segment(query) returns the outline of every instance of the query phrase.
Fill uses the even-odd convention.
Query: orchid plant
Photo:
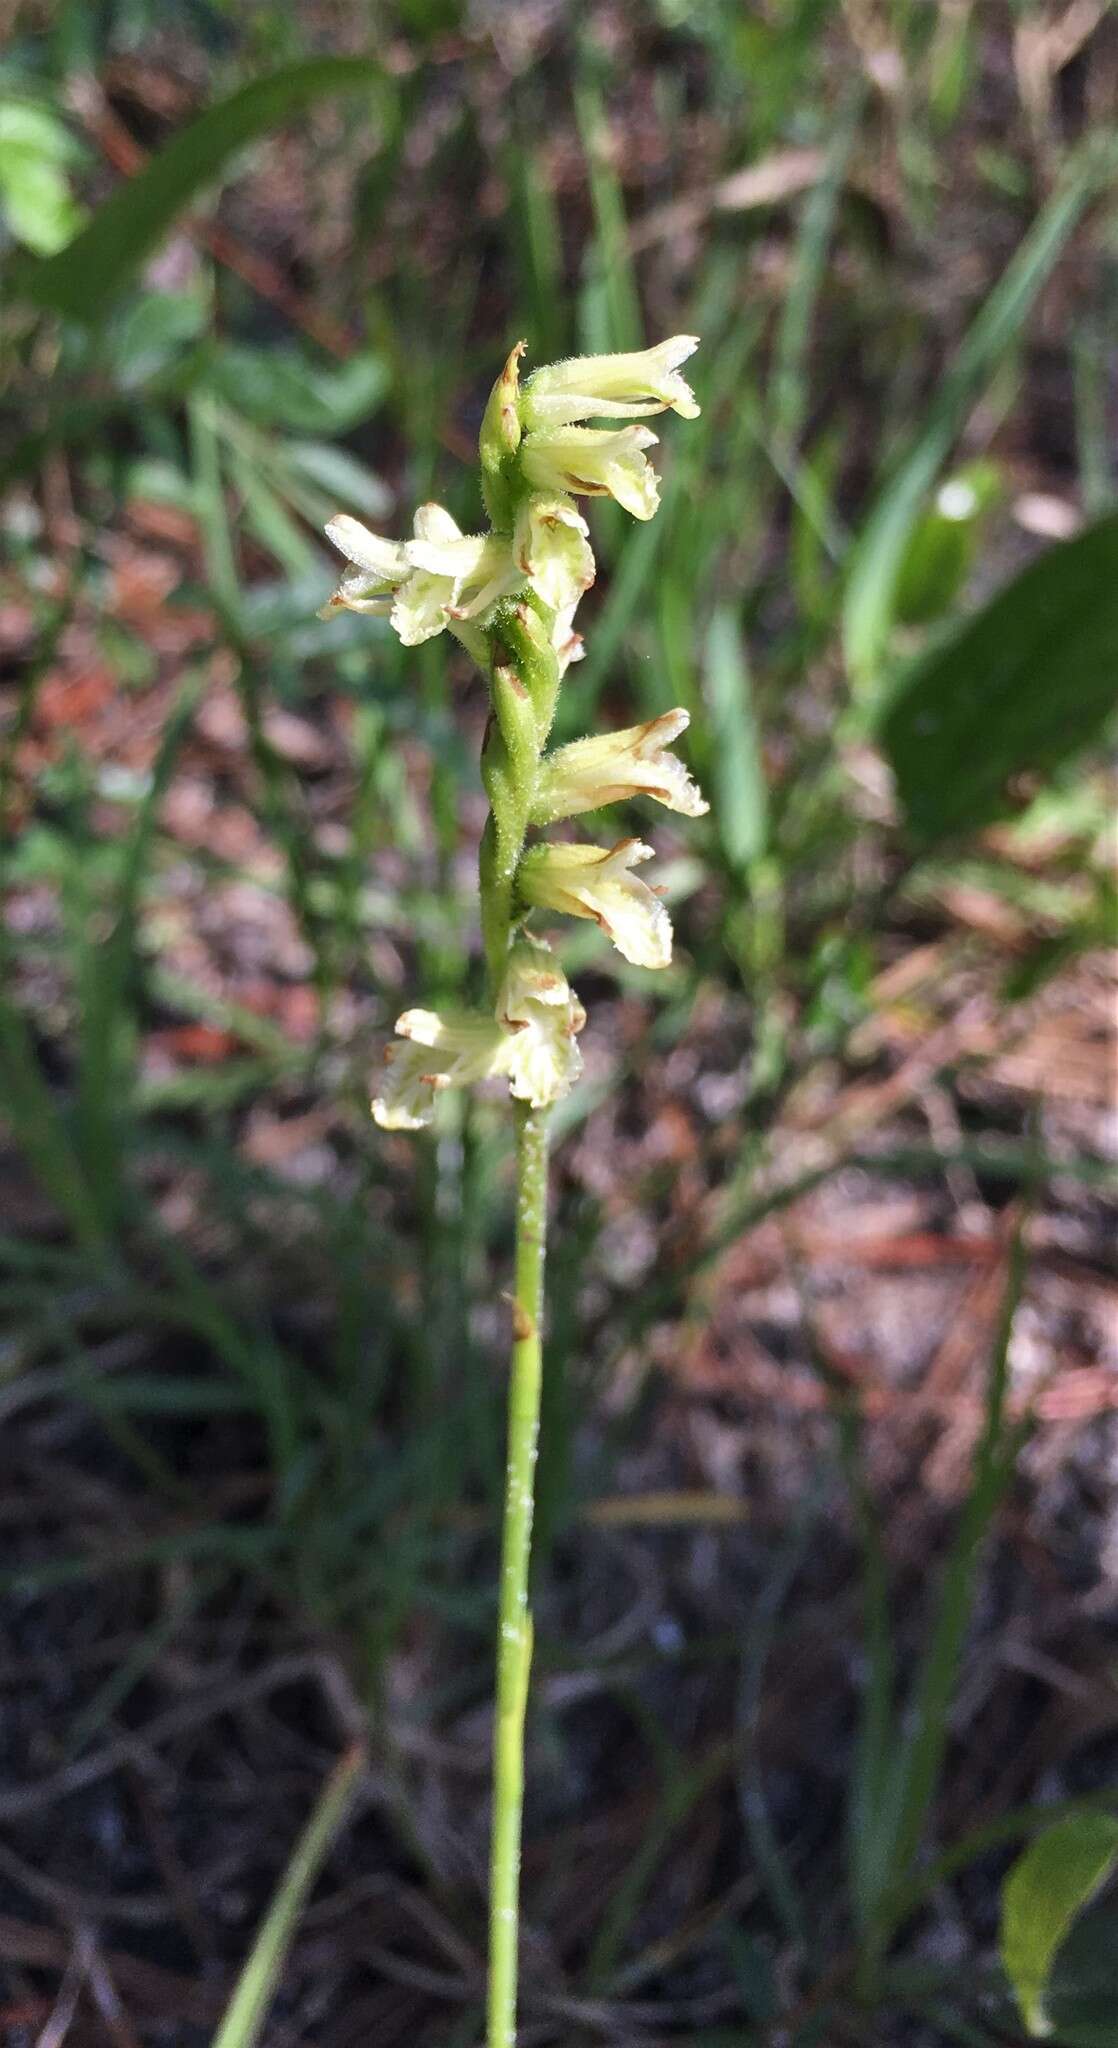
[[[531,832],[640,795],[693,818],[708,808],[672,746],[690,721],[678,707],[638,727],[547,750],[562,677],[583,650],[573,617],[596,572],[589,531],[575,499],[607,495],[642,522],[658,510],[658,480],[646,453],[657,438],[643,421],[668,409],[692,419],[700,410],[680,370],[697,345],[696,337],[676,336],[646,351],[572,359],[538,369],[521,384],[522,341],[513,348],[489,398],[480,433],[481,484],[490,530],[466,536],[441,505],[422,506],[408,541],[383,539],[347,515],[333,518],[326,531],[349,565],[327,607],[386,616],[404,645],[415,646],[446,630],[457,637],[488,677],[491,709],[480,766],[490,808],[480,853],[480,912],[489,994],[483,1011],[409,1009],[400,1016],[371,1110],[379,1126],[412,1131],[431,1123],[441,1090],[505,1078],[517,1108],[516,1244],[506,1490],[500,1578],[490,1892],[488,2048],[515,2048],[524,1734],[532,1641],[528,1581],[540,1404],[549,1110],[578,1079],[584,1011],[536,922],[559,914],[595,920],[628,962],[658,970],[671,962],[672,927],[661,897],[635,871],[655,856],[635,837],[607,846],[569,839],[528,842]]]

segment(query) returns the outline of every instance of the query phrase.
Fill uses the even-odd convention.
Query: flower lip
[[[584,658],[585,650],[582,636],[574,630],[573,621],[576,605],[572,604],[557,612],[552,633],[552,644],[556,654],[560,679],[571,664]]]

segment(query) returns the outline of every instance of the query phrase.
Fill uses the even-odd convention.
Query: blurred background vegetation
[[[525,1864],[524,2045],[1008,2044],[1025,2038],[996,1949],[1001,1878],[1039,1821],[1115,1806],[1118,1688],[1113,1093],[1113,777],[1103,748],[1118,656],[1116,18],[1102,0],[762,0],[397,0],[16,3],[0,64],[3,439],[0,604],[0,1354],[4,1776],[0,1794],[0,2028],[6,2041],[182,2048],[210,2040],[254,1932],[339,1752],[360,1744],[349,1815],[281,1965],[267,2043],[471,2045],[480,2034],[491,1665],[510,1215],[504,1105],[450,1101],[430,1142],[374,1132],[368,1078],[399,1008],[471,992],[484,688],[446,640],[405,652],[378,621],[314,616],[334,580],[320,525],[340,507],[396,532],[425,495],[478,525],[473,443],[489,381],[520,334],[534,362],[696,331],[702,420],[663,446],[664,513],[647,528],[595,510],[599,580],[580,614],[589,656],[564,684],[560,737],[686,705],[711,817],[682,836],[647,817],[678,927],[676,963],[652,985],[577,927],[562,952],[589,1010],[586,1081],[563,1110],[556,1184]],[[1062,1951],[1049,2005],[1065,2048],[1118,2043],[1115,1909],[1103,1895]]]

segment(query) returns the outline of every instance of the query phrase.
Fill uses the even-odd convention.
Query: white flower
[[[385,1049],[385,1076],[371,1103],[377,1125],[390,1130],[416,1130],[431,1124],[439,1091],[498,1077],[508,1078],[511,1094],[538,1109],[566,1094],[582,1068],[575,1037],[585,1023],[585,1014],[546,944],[523,936],[512,949],[495,1016],[461,1011],[440,1013],[412,1008],[397,1019],[395,1040]]]
[[[657,442],[657,437],[645,426],[632,425],[620,429],[603,431],[579,426],[569,426],[528,434],[521,445],[520,457],[523,475],[539,490],[569,492],[584,495],[611,495],[636,518],[651,520],[659,504],[658,480],[643,451]]]
[[[415,513],[413,540],[402,543],[382,539],[344,514],[331,519],[326,529],[329,538],[356,566],[346,573],[324,611],[324,617],[339,607],[387,616],[404,646],[418,645],[448,627],[453,630],[486,610],[494,601],[524,583],[508,543],[491,534],[463,536],[451,514],[438,504],[426,504]]]
[[[420,1130],[433,1120],[436,1093],[451,1085],[467,1085],[501,1071],[500,1060],[508,1037],[495,1019],[457,1011],[445,1017],[431,1011],[413,1008],[399,1017],[395,1026],[398,1037],[385,1051],[386,1075],[372,1102],[373,1119],[384,1129]]]
[[[526,431],[560,426],[594,418],[641,418],[670,408],[686,418],[698,417],[701,409],[678,369],[698,347],[698,337],[680,334],[644,351],[589,357],[578,357],[542,367],[526,381],[521,410]]]
[[[472,619],[522,582],[508,543],[491,534],[463,536],[449,513],[434,503],[420,508],[415,517],[415,538],[404,546],[411,573],[397,588],[390,619],[403,645],[418,645],[456,622]]]
[[[327,536],[354,567],[344,574],[339,585],[320,615],[326,617],[340,607],[360,612],[387,615],[390,610],[394,588],[410,573],[404,544],[378,536],[350,515],[338,514],[329,521],[325,529]]]
[[[661,969],[671,963],[672,931],[669,916],[656,894],[629,870],[653,857],[653,850],[636,839],[627,839],[607,850],[588,844],[561,844],[532,848],[523,860],[517,882],[526,903],[597,921],[626,959],[638,966]]]
[[[518,565],[546,604],[557,611],[575,603],[595,579],[595,562],[588,538],[589,528],[570,497],[532,494],[523,502],[518,513],[514,537],[514,554]]]
[[[709,807],[681,761],[666,749],[690,725],[689,713],[678,707],[645,724],[597,738],[589,738],[566,745],[543,759],[532,821],[541,825],[639,795],[652,797],[670,809],[693,818],[705,814]]]
[[[537,1109],[564,1096],[581,1073],[582,1063],[575,1036],[585,1024],[585,1013],[548,946],[524,936],[513,946],[498,1008],[498,1018],[509,1030],[503,1057],[512,1094]]]

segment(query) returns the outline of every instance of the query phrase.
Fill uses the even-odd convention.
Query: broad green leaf
[[[751,681],[739,621],[730,608],[720,608],[713,616],[707,636],[705,670],[709,724],[713,745],[710,755],[714,820],[728,860],[735,867],[744,867],[763,854],[768,838],[767,795]]]
[[[368,89],[382,79],[382,67],[376,59],[338,56],[317,58],[289,65],[249,84],[207,111],[175,136],[138,175],[119,186],[70,245],[56,256],[14,269],[9,288],[45,308],[82,322],[95,321],[189,203],[218,181],[232,156],[247,144],[287,120],[316,99],[332,93]]]
[[[1002,1892],[1001,1957],[1030,2035],[1047,2036],[1053,2031],[1044,2009],[1044,1998],[1056,1954],[1079,1912],[1089,1903],[1118,1863],[1118,1816],[1084,1814],[1052,1826],[1031,1843],[1011,1870]]]
[[[1114,169],[1112,159],[1093,155],[1083,158],[1047,204],[976,316],[930,408],[921,433],[885,487],[872,510],[853,554],[844,606],[844,648],[854,688],[864,697],[873,695],[893,619],[897,578],[909,536],[970,408],[994,370],[1019,338],[1031,309],[1090,196]]]
[[[1110,1887],[1108,1893],[1079,1914],[1057,1954],[1045,1995],[1045,2011],[1052,2028],[1049,2038],[1054,2048],[1114,2048],[1118,2035],[1118,1900]]]
[[[1118,513],[1048,551],[1006,587],[959,632],[911,669],[879,718],[878,738],[891,764],[909,828],[922,845],[985,825],[1004,810],[1007,782],[1024,771],[1049,769],[1097,736],[1118,701]]]

